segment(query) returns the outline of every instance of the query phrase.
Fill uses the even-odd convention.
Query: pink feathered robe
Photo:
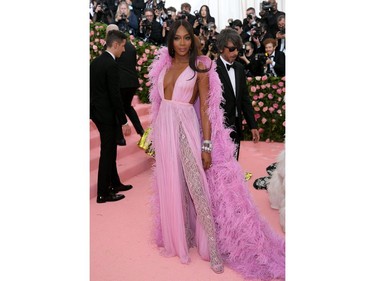
[[[152,64],[149,75],[152,85],[150,92],[152,127],[151,139],[155,152],[156,163],[153,172],[152,187],[153,191],[152,204],[155,222],[154,235],[155,241],[165,256],[179,256],[182,263],[189,263],[188,249],[196,245],[203,259],[209,260],[208,236],[197,217],[194,206],[186,181],[202,184],[200,197],[208,199],[215,226],[217,246],[225,264],[247,278],[255,278],[263,280],[285,279],[285,243],[284,238],[275,233],[268,224],[260,215],[252,199],[244,178],[244,172],[234,157],[235,147],[229,136],[230,129],[224,127],[223,111],[220,105],[222,98],[221,82],[215,70],[217,64],[205,56],[199,56],[197,60],[210,67],[209,76],[208,116],[211,123],[212,157],[213,166],[204,172],[199,151],[203,141],[200,127],[199,100],[192,106],[188,103],[193,93],[194,85],[197,76],[189,66],[182,72],[176,83],[171,101],[164,100],[164,76],[172,61],[167,49],[164,47],[159,50],[159,54]]]

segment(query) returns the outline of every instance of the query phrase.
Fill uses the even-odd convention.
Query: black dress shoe
[[[97,203],[102,203],[116,201],[120,200],[125,198],[125,195],[121,194],[116,194],[112,193],[106,196],[98,196],[97,199]]]
[[[110,191],[116,193],[122,191],[127,191],[133,188],[133,186],[131,185],[125,185],[121,183],[117,185],[115,185],[110,187]]]

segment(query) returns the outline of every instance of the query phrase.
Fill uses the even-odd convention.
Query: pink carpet
[[[124,181],[125,184],[131,184],[135,187],[131,191],[123,192],[127,197],[121,201],[102,204],[96,204],[96,198],[91,191],[90,207],[90,229],[91,233],[90,242],[90,281],[124,281],[128,280],[137,281],[164,281],[168,280],[189,281],[229,280],[234,281],[243,279],[240,275],[227,267],[223,274],[216,274],[209,268],[209,263],[201,259],[195,248],[190,250],[191,263],[187,265],[181,264],[177,257],[167,258],[160,256],[157,250],[150,240],[151,234],[151,221],[149,201],[150,195],[150,177],[151,173],[149,166],[153,162],[152,158],[146,161],[143,171]],[[270,208],[266,190],[255,190],[252,186],[254,179],[267,175],[265,168],[271,163],[275,161],[279,153],[284,147],[284,143],[260,143],[242,142],[239,162],[244,170],[254,174],[248,182],[251,193],[262,214],[277,232],[282,233],[279,223],[278,211]],[[92,167],[91,190],[97,184],[94,176],[96,169]],[[144,153],[139,161],[144,161],[145,156],[151,158]],[[119,177],[126,178],[126,170]],[[121,158],[126,162],[126,155]],[[133,155],[132,161],[137,161]]]

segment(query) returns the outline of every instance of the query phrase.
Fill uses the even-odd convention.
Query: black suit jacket
[[[90,67],[90,118],[102,124],[113,125],[125,124],[127,121],[124,111],[120,95],[119,73],[119,69],[118,65],[110,54],[105,51],[98,57],[91,62]]]
[[[122,53],[120,57],[116,59],[116,63],[117,62],[119,66],[120,76],[120,88],[138,88],[139,86],[138,73],[136,69],[137,62],[136,55],[136,49],[133,45],[128,39],[125,46],[125,52]]]
[[[281,77],[285,76],[285,54],[282,52],[275,50],[275,55],[274,60],[275,64],[274,69],[277,75],[277,76]]]
[[[234,61],[235,68],[236,92],[236,96],[235,96],[226,67],[219,57],[216,62],[217,62],[217,68],[216,70],[222,83],[223,87],[223,96],[225,100],[221,105],[224,110],[225,120],[227,126],[235,129],[237,133],[242,137],[242,128],[238,128],[235,121],[236,117],[236,107],[238,112],[238,116],[240,120],[244,117],[251,130],[252,129],[257,129],[258,127],[254,117],[254,111],[251,102],[246,82],[246,78],[244,68],[241,63]]]

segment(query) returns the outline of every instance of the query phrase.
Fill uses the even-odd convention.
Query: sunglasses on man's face
[[[223,47],[228,48],[229,52],[232,52],[238,49],[236,48],[238,47],[234,46],[230,47],[226,46]]]

